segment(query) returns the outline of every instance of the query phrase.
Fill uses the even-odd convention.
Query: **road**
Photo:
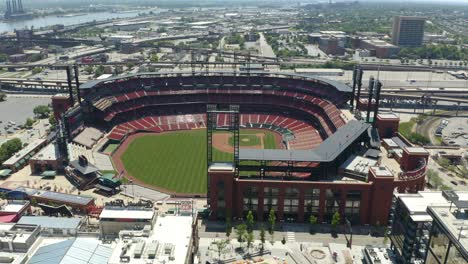
[[[436,139],[435,132],[436,129],[440,123],[440,120],[444,118],[456,116],[456,112],[442,111],[444,112],[440,112],[435,116],[431,116],[426,118],[421,125],[417,125],[416,128],[416,132],[423,135],[429,139],[433,145],[440,145],[439,141]],[[459,111],[458,116],[468,116],[468,112],[463,112]],[[427,113],[433,112],[429,109]]]

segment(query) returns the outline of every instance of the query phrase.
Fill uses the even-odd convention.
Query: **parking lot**
[[[35,97],[31,96],[16,96],[8,95],[6,101],[0,102],[0,135],[6,135],[7,131],[16,132],[15,127],[23,125],[28,117],[34,117],[33,110],[36,106],[41,105],[47,105],[51,103],[51,98],[42,96]],[[12,121],[15,125],[10,127],[8,130],[6,127]]]

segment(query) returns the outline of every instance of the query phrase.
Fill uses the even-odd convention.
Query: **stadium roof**
[[[77,238],[75,239],[71,239],[56,243],[40,247],[31,258],[28,263],[33,264],[103,264],[107,264],[108,260],[112,254],[113,249],[100,244],[99,240],[90,238]]]
[[[339,154],[340,154],[350,145],[371,127],[371,125],[357,120],[352,120],[340,128],[315,149],[311,150],[292,150],[258,149],[245,149],[241,148],[239,151],[239,160],[257,160],[280,161],[293,161],[316,162],[330,162],[336,159]]]
[[[69,218],[67,217],[59,217],[39,216],[22,216],[18,222],[18,224],[33,225],[37,225],[43,228],[66,229],[77,229],[82,221],[82,218],[74,217]]]
[[[317,76],[311,76],[307,74],[289,73],[279,73],[260,71],[250,71],[249,74],[254,75],[272,77],[297,78],[312,81],[316,81],[336,87],[336,89],[342,92],[350,92],[353,90],[349,86],[341,82]],[[96,80],[92,80],[80,86],[80,89],[90,89],[99,84],[111,81],[120,80],[127,78],[144,77],[159,77],[192,76],[192,72],[182,71],[174,71],[172,72],[148,73],[140,73],[130,74],[123,76],[118,76],[105,79]],[[234,71],[217,71],[215,72],[209,72],[208,75],[233,75]],[[195,72],[195,75],[205,76],[208,74],[205,72]],[[240,76],[243,74],[237,71],[236,75]]]

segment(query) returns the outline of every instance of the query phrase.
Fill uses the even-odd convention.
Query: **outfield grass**
[[[121,158],[126,169],[130,174],[146,183],[181,193],[206,193],[207,182],[206,175],[207,170],[206,161],[206,130],[193,130],[191,131],[182,131],[158,135],[150,135],[141,137],[133,140]],[[213,153],[215,161],[232,161],[233,157],[233,153],[226,153],[213,149]]]
[[[156,135],[148,135],[137,138],[133,140],[121,158],[124,165],[128,173],[148,184],[149,184],[180,193],[206,193],[207,183],[206,175],[207,171],[206,153],[206,130],[200,129],[201,130],[181,131]],[[265,148],[276,148],[275,136],[270,132],[262,130],[241,130],[241,134],[253,134],[261,132],[265,134]],[[224,162],[232,162],[233,158],[233,153],[222,152],[213,148],[213,155],[214,161]]]

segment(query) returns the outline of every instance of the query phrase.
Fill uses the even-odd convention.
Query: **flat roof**
[[[427,212],[433,217],[434,221],[438,223],[449,237],[451,241],[459,245],[460,249],[461,247],[460,253],[464,256],[465,260],[468,259],[468,218],[467,214],[459,211],[460,208],[452,205],[452,207],[448,206],[444,206],[432,205],[427,208]],[[468,194],[465,190],[465,195]]]
[[[377,117],[380,119],[400,119],[396,114],[392,113],[380,113],[376,115],[378,116]]]
[[[55,145],[57,144],[51,143],[50,143],[31,158],[34,160],[57,160],[59,156],[59,153],[58,146]]]
[[[352,92],[352,88],[344,83],[337,81],[325,78],[318,76],[311,76],[306,74],[290,73],[276,72],[254,71],[250,71],[250,75],[255,75],[259,76],[272,77],[297,78],[303,79],[305,80],[316,81],[333,86],[339,91],[344,92]],[[169,72],[143,73],[138,73],[128,74],[124,76],[115,76],[107,79],[101,80],[92,80],[81,85],[79,89],[90,89],[99,84],[110,81],[121,80],[127,78],[134,78],[138,77],[145,78],[167,77],[184,76],[192,76],[192,72],[182,71],[173,71]],[[234,71],[210,71],[209,76],[224,75],[234,75]],[[197,71],[193,74],[198,75],[206,76],[208,73],[201,71]],[[238,75],[241,73],[237,72],[236,74]]]
[[[355,120],[351,120],[345,125],[340,128],[333,134],[320,144],[316,149],[310,150],[286,150],[264,149],[245,149],[241,148],[239,151],[239,160],[258,160],[281,161],[295,161],[318,162],[331,162],[347,148],[351,144],[371,127],[371,125],[367,123]]]
[[[215,162],[217,163],[213,163],[209,166],[209,170],[212,171],[233,171],[234,169],[234,165],[231,163],[223,163]]]
[[[99,217],[101,219],[105,218],[124,219],[152,219],[155,213],[153,209],[146,209],[127,207],[123,207],[119,208],[115,207],[105,207],[102,211]]]
[[[28,201],[24,201],[18,200],[20,201],[7,201],[9,202],[0,208],[0,212],[14,213],[18,213],[21,212],[23,208],[29,204],[29,202]]]
[[[376,160],[360,156],[353,155],[347,159],[340,167],[341,168],[347,171],[350,171],[361,174],[366,175],[368,174],[370,167],[374,166],[377,162]]]
[[[149,237],[139,237],[138,239],[144,243],[144,250],[141,251],[142,242],[138,243],[127,242],[119,239],[108,262],[110,264],[120,264],[121,262],[120,257],[122,253],[122,248],[128,245],[125,255],[131,259],[126,263],[133,264],[162,263],[171,264],[182,264],[186,263],[186,259],[190,245],[190,241],[192,234],[192,230],[193,216],[179,216],[167,215],[158,217]],[[164,253],[166,247],[171,248],[173,259],[171,260],[168,254]],[[137,258],[134,257],[136,252],[142,252],[141,256]],[[151,259],[149,255],[152,251],[154,255]]]
[[[425,222],[432,221],[432,217],[427,213],[427,207],[431,205],[441,205],[446,206],[450,205],[449,201],[443,196],[441,191],[421,191],[414,194],[402,194],[396,193],[395,195],[404,205],[407,209],[413,221],[418,222]]]
[[[380,177],[393,177],[393,175],[391,171],[386,167],[384,166],[375,166],[370,168],[375,172],[375,176]]]
[[[429,152],[422,147],[407,147],[404,149],[406,149],[408,153],[421,154],[429,154]]]
[[[51,200],[59,201],[63,203],[70,204],[87,205],[94,201],[94,198],[85,196],[69,194],[56,192],[40,190],[35,190],[35,193],[31,196]]]
[[[30,264],[101,264],[107,264],[110,256],[111,256],[113,249],[106,245],[102,245],[102,242],[96,238],[73,238],[41,246],[37,250],[31,257],[28,262]]]
[[[18,163],[28,155],[36,148],[40,145],[44,143],[47,140],[45,139],[36,139],[30,143],[25,147],[20,150],[7,160],[3,163],[3,165],[10,166],[10,165],[14,165]]]
[[[39,216],[22,216],[18,222],[18,224],[33,225],[37,225],[43,228],[69,229],[77,229],[79,226],[83,218],[79,217],[59,217]]]

